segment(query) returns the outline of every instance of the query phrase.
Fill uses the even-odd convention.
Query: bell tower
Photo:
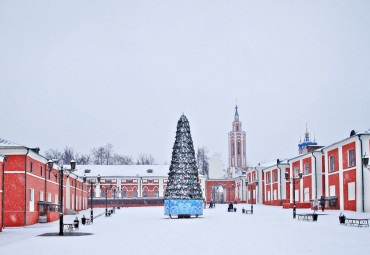
[[[228,133],[229,160],[229,169],[234,168],[236,172],[247,169],[246,150],[246,132],[242,130],[242,124],[239,120],[238,106],[236,104],[235,109],[234,120],[232,123],[232,131]]]

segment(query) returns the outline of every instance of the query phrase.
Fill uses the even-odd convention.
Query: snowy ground
[[[250,205],[238,204],[236,213],[226,213],[227,205],[217,205],[215,209],[205,209],[203,217],[191,219],[170,219],[163,215],[163,207],[121,208],[111,218],[102,216],[96,219],[92,225],[81,226],[79,232],[94,233],[90,236],[58,237],[42,237],[37,235],[53,232],[58,232],[58,222],[39,224],[23,228],[6,228],[0,235],[0,254],[39,254],[64,254],[127,254],[131,255],[140,254],[159,254],[163,255],[172,254],[304,254],[322,253],[327,254],[368,254],[370,250],[370,227],[360,227],[341,226],[338,221],[339,211],[324,211],[329,215],[320,215],[317,222],[305,222],[292,219],[292,210],[286,210],[279,207],[258,205],[254,205],[254,215],[246,215],[241,213],[242,206],[249,209]],[[347,217],[370,218],[370,213],[345,212]],[[65,216],[65,222],[72,222],[75,216]],[[298,213],[311,212],[311,210],[298,210]],[[89,210],[80,213],[79,218],[82,214],[89,215]],[[104,211],[100,209],[93,211],[97,214]]]

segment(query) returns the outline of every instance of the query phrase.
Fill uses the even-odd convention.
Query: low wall
[[[93,207],[98,208],[103,208],[107,205],[109,207],[117,206],[124,207],[131,207],[150,206],[163,206],[164,204],[164,199],[162,198],[136,198],[116,199],[112,199],[108,198],[107,201],[103,198],[94,198],[93,201]],[[91,199],[89,199],[88,202],[88,207],[92,206],[91,205]]]

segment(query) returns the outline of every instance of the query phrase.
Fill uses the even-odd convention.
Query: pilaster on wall
[[[339,146],[338,151],[338,158],[339,162],[338,166],[339,170],[339,194],[334,194],[340,198],[339,200],[340,202],[340,210],[344,210],[344,199],[343,184],[344,186],[343,177],[343,163],[342,165],[343,159],[342,150],[342,146]]]

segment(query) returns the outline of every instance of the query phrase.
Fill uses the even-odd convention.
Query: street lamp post
[[[298,176],[297,178],[294,174],[292,178],[289,178],[289,172],[285,172],[285,179],[288,180],[290,179],[293,185],[293,217],[295,220],[296,216],[296,211],[295,194],[295,187],[296,181],[302,179],[302,175],[304,175],[300,172],[298,175]]]
[[[93,183],[91,179],[89,180],[90,188],[90,201],[91,199],[90,208],[91,206],[90,215],[90,220],[92,224],[93,222]],[[97,182],[100,183],[101,178],[99,174],[97,177]],[[83,180],[84,183],[86,183],[87,179],[86,175],[84,175]]]
[[[76,161],[72,160],[71,159],[70,166],[71,164],[71,169],[64,169],[64,168],[63,164],[61,167],[60,174],[60,211],[59,230],[59,235],[62,236],[64,235],[63,228],[63,187],[64,171],[68,171],[69,173],[68,175],[75,170],[76,165]],[[49,169],[52,169],[53,167],[54,162],[51,160],[50,161],[49,159],[48,164]]]
[[[115,211],[116,203],[116,198],[115,200],[116,196],[116,190],[114,187],[113,192],[113,196],[114,200],[113,207],[113,211]]]

